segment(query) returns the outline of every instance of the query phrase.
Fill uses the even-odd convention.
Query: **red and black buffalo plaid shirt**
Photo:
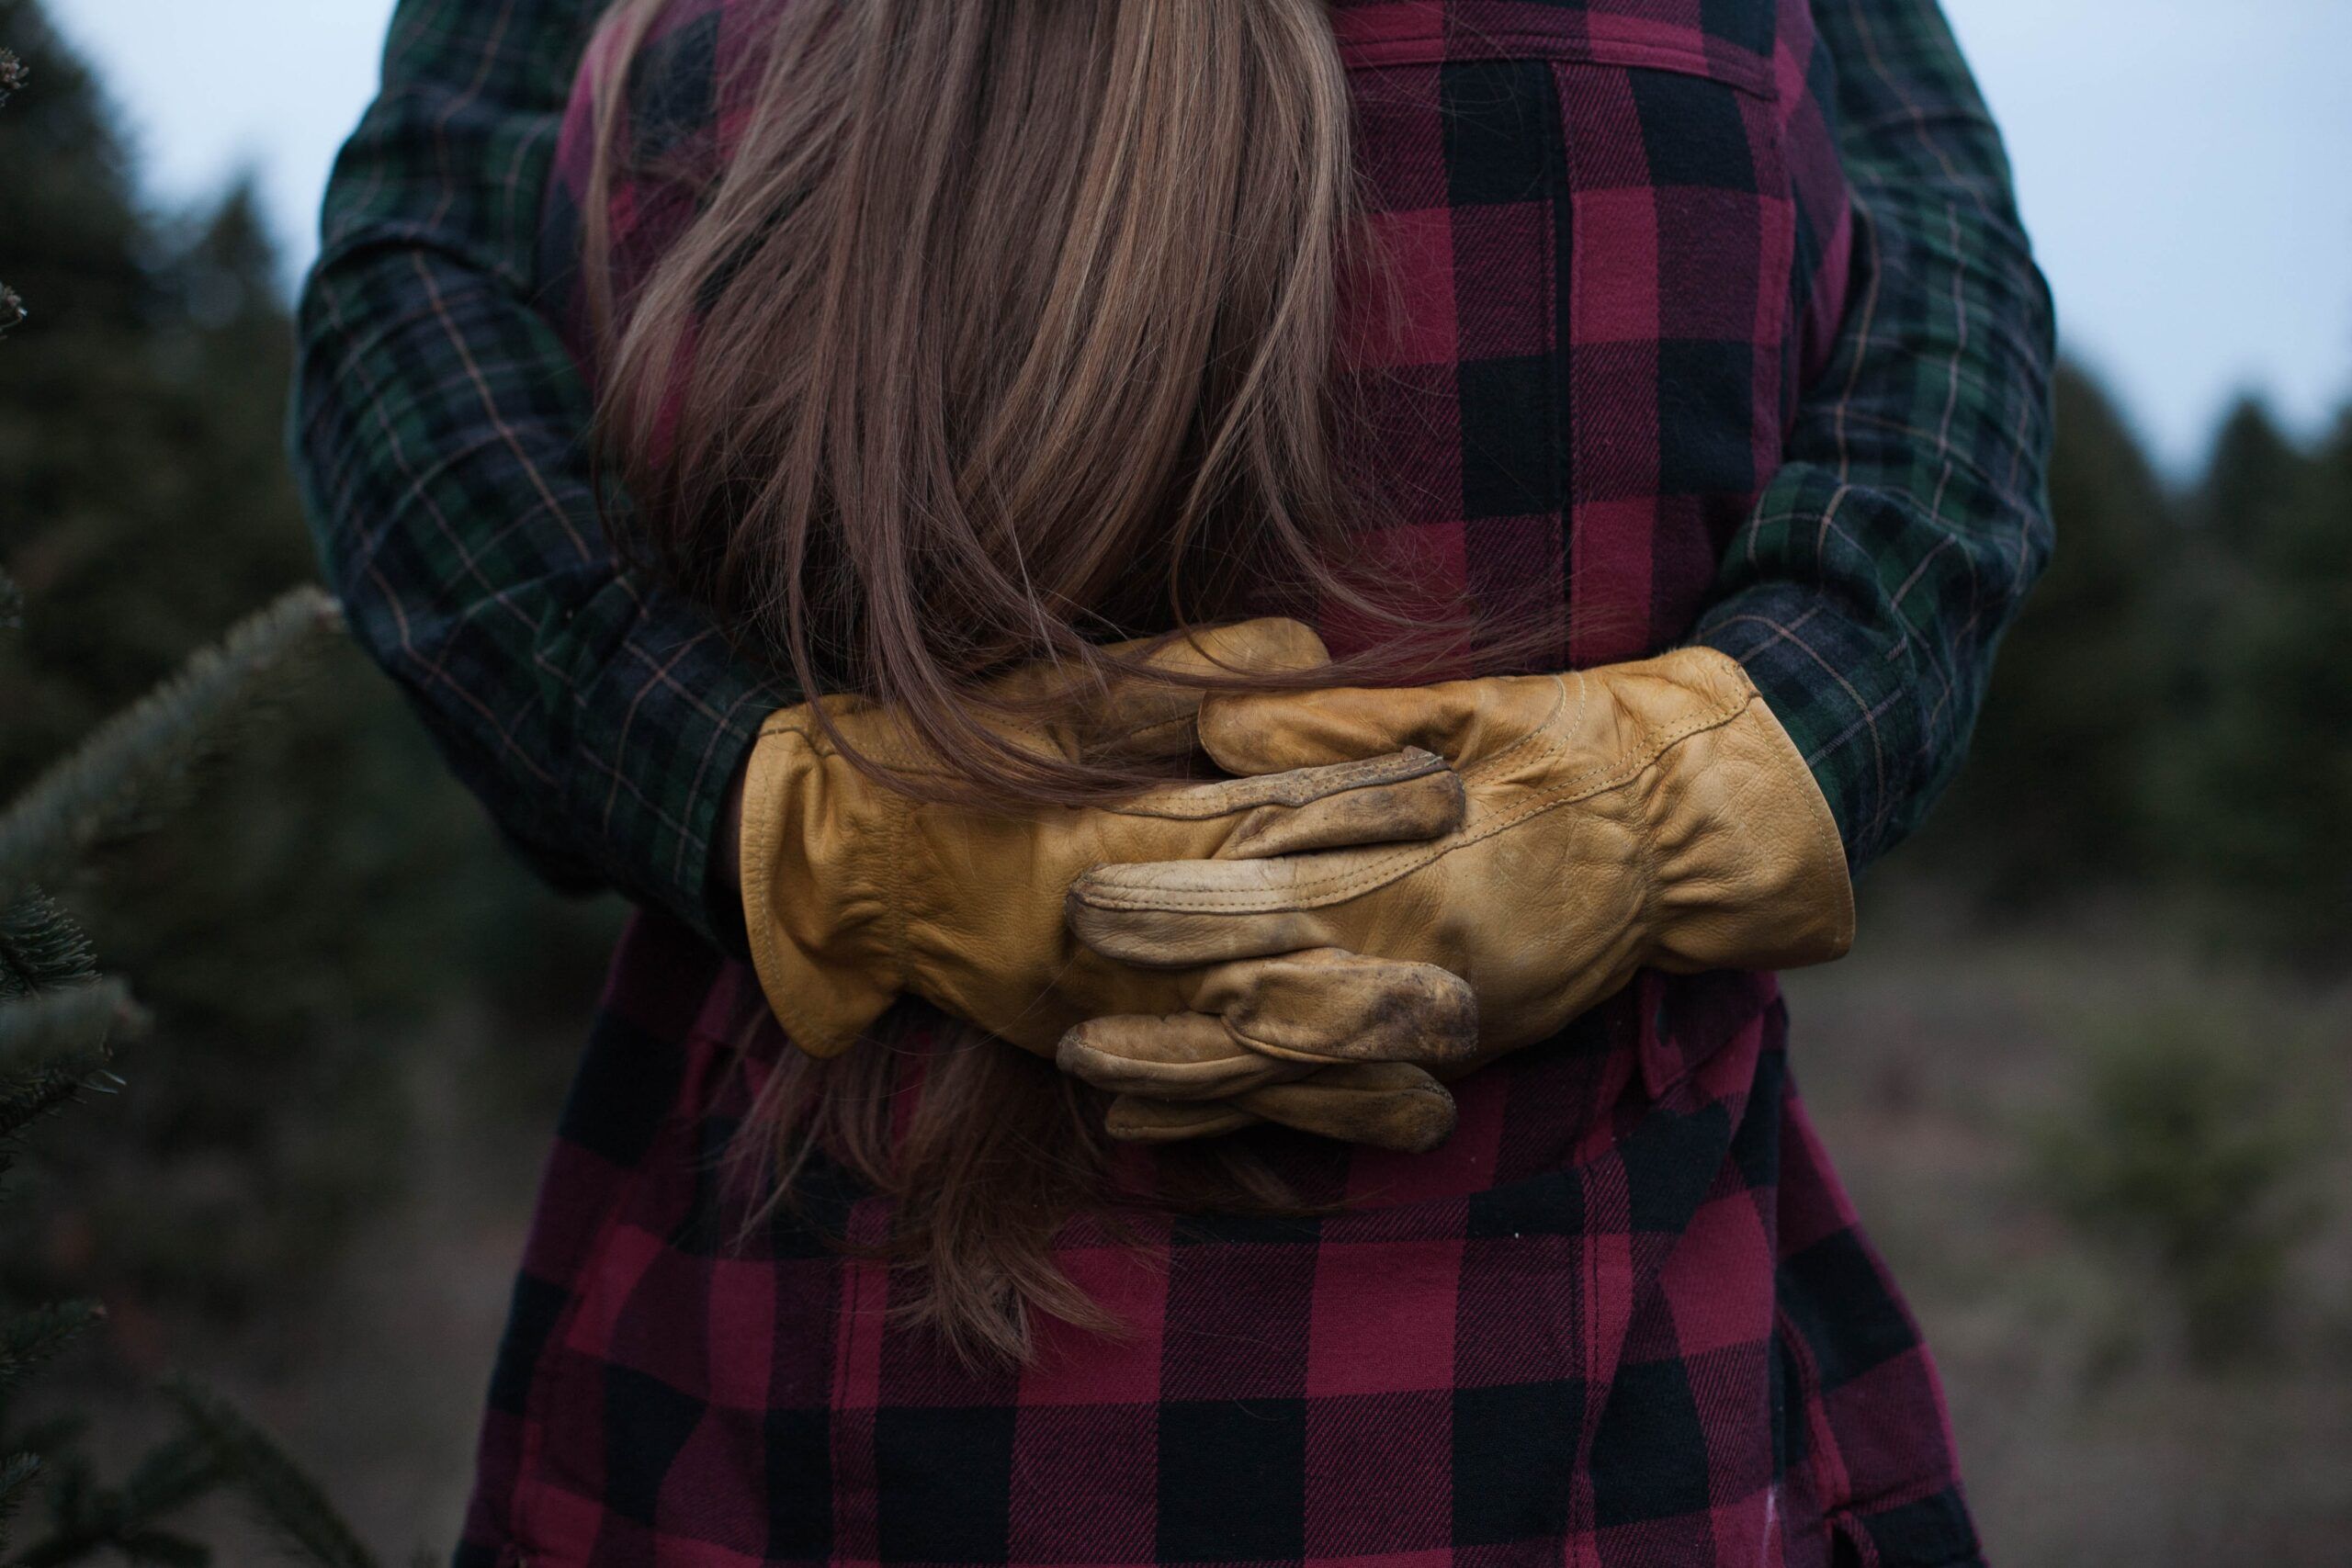
[[[1435,1155],[1399,1157],[1266,1129],[1250,1134],[1338,1214],[1157,1224],[1141,1248],[1079,1226],[1061,1244],[1069,1272],[1133,1326],[1118,1340],[1053,1328],[1035,1367],[976,1374],[890,1319],[891,1274],[827,1244],[886,1235],[889,1206],[820,1171],[805,1213],[754,1224],[723,1159],[763,1061],[788,1046],[770,1022],[745,1057],[737,1023],[757,993],[750,973],[666,918],[644,918],[624,943],[553,1156],[493,1387],[462,1564],[1123,1563],[1972,1564],[1979,1561],[1928,1354],[1808,1126],[1786,1068],[1785,1016],[1769,975],[1643,976],[1621,998],[1458,1086],[1461,1130]],[[1559,667],[1629,659],[1688,637],[1721,599],[1722,560],[1770,477],[1844,309],[1853,227],[1825,103],[1828,70],[1803,5],[1755,0],[1362,0],[1332,8],[1356,91],[1372,222],[1396,267],[1403,318],[1353,323],[1354,359],[1380,421],[1376,478],[1430,586],[1550,622]],[[677,172],[724,161],[732,73],[752,54],[769,0],[679,0],[628,94],[625,141],[643,163],[613,209],[624,270],[657,255],[694,204]],[[561,145],[545,232],[551,283],[571,264],[594,54]]]

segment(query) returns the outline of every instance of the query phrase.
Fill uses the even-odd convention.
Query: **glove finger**
[[[1065,898],[1065,919],[1080,940],[1101,955],[1141,968],[1185,968],[1346,944],[1349,938],[1335,915],[1349,899],[1390,884],[1423,862],[1424,850],[1416,846],[1395,850],[1365,849],[1266,859],[1156,862],[1098,865],[1074,880]]]
[[[1201,745],[1229,773],[1254,775],[1369,757],[1404,748],[1429,749],[1460,764],[1464,759],[1487,755],[1548,722],[1567,698],[1567,686],[1555,678],[1457,682],[1415,688],[1331,688],[1315,691],[1214,694],[1197,716]]]
[[[1189,1012],[1160,1016],[1127,1015],[1092,1019],[1068,1031],[1058,1044],[1056,1060],[1060,1070],[1104,1090],[1148,1095],[1176,1101],[1219,1100],[1284,1077],[1301,1077],[1312,1069],[1306,1066],[1255,1053],[1238,1043],[1219,1017],[1209,1013]]]
[[[1113,1100],[1105,1114],[1105,1130],[1116,1140],[1142,1144],[1169,1144],[1227,1134],[1262,1123],[1261,1119],[1230,1100],[1179,1102],[1124,1093]]]
[[[1439,1069],[1465,1066],[1474,1059],[1479,1040],[1476,996],[1466,982],[1438,965],[1362,955],[1335,948],[1321,948],[1220,965],[1206,973],[1193,998],[1195,1009],[1221,1016],[1226,1036],[1250,1054],[1315,1066],[1344,1062],[1400,1062]]]
[[[1458,1117],[1454,1101],[1444,1087],[1421,1070],[1403,1064],[1356,1064],[1326,1068],[1306,1078],[1256,1089],[1220,1105],[1177,1105],[1126,1094],[1114,1100],[1106,1118],[1106,1129],[1115,1137],[1133,1142],[1167,1143],[1237,1131],[1252,1118],[1347,1142],[1406,1153],[1427,1153],[1451,1135]]]
[[[1165,1015],[1121,1015],[1091,1020],[1071,1029],[1059,1043],[1056,1059],[1061,1070],[1099,1088],[1184,1101],[1227,1098],[1339,1062],[1404,1062],[1429,1068],[1467,1066],[1477,1048],[1477,1003],[1466,983],[1435,965],[1381,960],[1329,949],[1222,966],[1203,976],[1192,998],[1196,1010]]]
[[[1452,1134],[1459,1116],[1454,1100],[1443,1085],[1419,1067],[1400,1063],[1366,1063],[1330,1066],[1295,1082],[1272,1085],[1237,1098],[1233,1104],[1267,1121],[1346,1142],[1406,1153],[1424,1153],[1437,1146]]]
[[[1123,815],[1196,821],[1233,816],[1241,818],[1220,852],[1224,857],[1261,859],[1322,849],[1433,839],[1458,829],[1464,818],[1466,802],[1461,782],[1441,757],[1424,750],[1405,750],[1355,761],[1155,791],[1110,809]]]
[[[1243,914],[1175,910],[1103,910],[1080,907],[1073,900],[1068,906],[1067,923],[1084,944],[1101,956],[1141,969],[1184,969],[1206,967],[1335,945],[1346,934],[1311,911],[1283,910]]]

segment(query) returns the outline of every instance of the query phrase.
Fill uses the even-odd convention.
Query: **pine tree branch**
[[[17,1428],[6,1441],[6,1447],[31,1455],[47,1462],[50,1457],[63,1451],[82,1438],[88,1427],[87,1417],[74,1414],[58,1414]],[[0,1404],[0,1416],[5,1416],[5,1406]]]
[[[105,722],[72,752],[33,783],[0,817],[0,903],[9,902],[91,847],[143,827],[187,789],[196,770],[231,739],[233,723],[340,626],[340,610],[333,599],[313,586],[291,591],[232,628],[220,644],[199,650],[148,694]]]
[[[107,1060],[109,1043],[118,1028],[135,1029],[145,1021],[119,980],[103,979],[0,1003],[0,1083],[17,1083],[55,1073],[83,1077]]]
[[[225,1476],[209,1443],[186,1434],[153,1450],[119,1488],[100,1491],[88,1485],[85,1472],[62,1466],[61,1483],[51,1494],[50,1504],[55,1521],[51,1534],[16,1557],[10,1568],[61,1568],[109,1550],[141,1561],[187,1561],[153,1556],[155,1543],[177,1540],[155,1528],[159,1520],[219,1488]]]
[[[14,1143],[33,1125],[74,1100],[91,1077],[90,1071],[66,1071],[44,1073],[17,1083],[0,1082],[0,1176],[12,1169]]]
[[[166,1394],[176,1404],[193,1433],[210,1444],[216,1461],[262,1517],[304,1560],[332,1568],[378,1568],[376,1559],[361,1543],[314,1482],[300,1470],[276,1441],[209,1391],[187,1379],[166,1385]]]
[[[105,1317],[104,1307],[93,1301],[57,1303],[11,1317],[0,1325],[0,1395],[8,1393],[34,1368],[54,1357],[66,1345]]]
[[[217,1490],[229,1480],[222,1461],[211,1444],[190,1433],[170,1438],[149,1452],[108,1499],[120,1522],[119,1531],[146,1531],[165,1516]]]
[[[95,949],[84,930],[66,909],[37,886],[28,886],[17,898],[0,908],[0,1002],[88,981],[97,975]]]
[[[32,1452],[20,1452],[0,1459],[0,1551],[6,1550],[10,1539],[12,1523],[42,1468],[42,1461]]]
[[[83,1088],[99,1088],[116,1032],[128,1033],[144,1026],[146,1018],[119,981],[102,980],[26,998],[0,1001],[0,1178],[12,1169],[17,1143],[30,1127],[73,1100]]]

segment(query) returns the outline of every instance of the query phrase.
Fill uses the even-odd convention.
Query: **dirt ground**
[[[2257,982],[2127,928],[1984,941],[1919,933],[1825,970],[1789,977],[1797,1075],[1859,1206],[1909,1294],[1943,1371],[1971,1495],[1995,1564],[2339,1564],[2352,1525],[2352,1173],[2342,1113],[2352,1066],[2352,995]],[[2322,1099],[2332,1134],[2313,1154],[2314,1234],[2291,1258],[2271,1349],[2215,1370],[2192,1363],[2162,1278],[2068,1227],[2036,1182],[2030,1156],[2033,1129],[2071,1112],[2089,1042],[2177,1010],[2245,1020],[2230,1048],[2277,1052],[2297,1075],[2290,1094]]]

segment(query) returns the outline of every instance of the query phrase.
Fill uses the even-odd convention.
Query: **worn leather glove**
[[[1854,913],[1845,859],[1830,810],[1796,749],[1736,660],[1709,649],[1562,675],[1475,680],[1412,690],[1349,689],[1211,698],[1199,717],[1202,744],[1227,771],[1252,776],[1424,746],[1453,761],[1469,796],[1463,827],[1436,841],[1319,851],[1255,860],[1102,864],[1076,880],[1068,903],[1071,926],[1096,953],[1140,966],[1187,966],[1326,947],[1437,965],[1467,980],[1477,998],[1479,1050],[1423,1065],[1453,1077],[1501,1052],[1545,1038],[1649,965],[1674,972],[1796,966],[1836,959],[1850,946]],[[1237,1055],[1204,1060],[1200,1044],[1139,1021],[1098,1021],[1075,1029],[1060,1049],[1065,1070],[1130,1094],[1114,1108],[1114,1127],[1129,1136],[1175,1139],[1237,1125],[1234,1107],[1175,1103],[1213,1098],[1221,1072],[1245,1082],[1257,1068]],[[1323,1047],[1257,1042],[1248,1049],[1313,1060]]]
[[[799,1048],[820,1057],[843,1051],[903,992],[1045,1055],[1074,1023],[1105,1014],[1151,1014],[1176,1029],[1211,1032],[1268,1069],[1232,1077],[1232,1092],[1270,1091],[1309,1069],[1250,1051],[1244,1040],[1316,1042],[1326,1059],[1459,1054],[1475,1036],[1474,1012],[1459,983],[1409,963],[1361,959],[1310,964],[1290,960],[1140,970],[1103,960],[1078,944],[1063,922],[1063,896],[1073,878],[1096,863],[1285,852],[1439,836],[1460,823],[1461,787],[1441,758],[1418,750],[1256,777],[1169,786],[1113,806],[996,811],[916,800],[875,781],[842,756],[805,704],[766,720],[746,772],[741,839],[744,912],[754,964],[769,1003]],[[1193,749],[1198,692],[1133,680],[1049,705],[1050,717],[1003,730],[1044,755],[1182,755]],[[1279,1119],[1324,1132],[1326,1100],[1393,1146],[1425,1146],[1452,1126],[1452,1098],[1419,1070],[1380,1063],[1309,1095],[1278,1094],[1264,1102]],[[1312,631],[1294,621],[1263,620],[1203,633],[1156,654],[1160,664],[1258,672],[1315,669],[1327,660]],[[829,696],[832,721],[855,748],[904,773],[944,773],[888,706]],[[1059,673],[1035,667],[1004,678],[999,695],[1033,697],[1063,690]]]

